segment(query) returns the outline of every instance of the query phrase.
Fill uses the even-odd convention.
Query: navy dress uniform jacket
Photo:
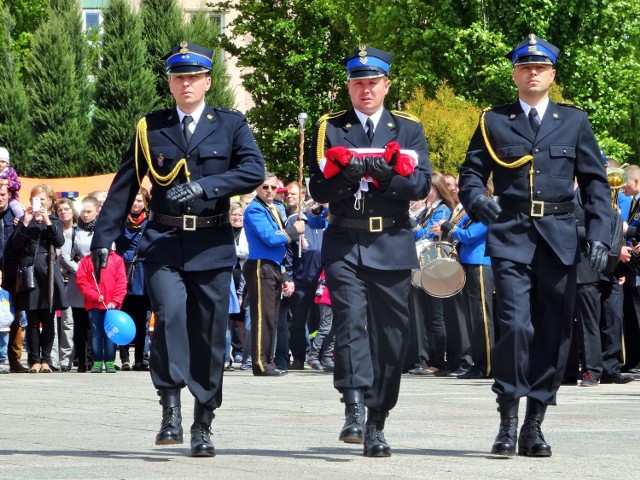
[[[426,141],[421,123],[399,112],[392,112],[385,109],[377,126],[371,148],[383,148],[391,141],[399,142],[400,148],[417,151],[418,163],[414,172],[406,178],[395,174],[384,193],[370,183],[369,192],[363,192],[362,204],[365,209],[355,210],[354,205],[354,195],[358,187],[346,187],[341,173],[327,180],[320,170],[317,159],[319,122],[316,126],[309,169],[311,178],[309,187],[311,195],[317,202],[330,204],[328,209],[332,215],[351,218],[390,217],[408,213],[409,201],[426,197],[430,189],[430,178],[431,172]],[[364,230],[348,230],[330,224],[324,233],[322,251],[323,262],[338,259],[344,259],[357,265],[362,264],[372,268],[394,270],[419,268],[411,228],[389,228],[377,233]],[[327,125],[322,152],[334,146],[357,148],[370,144],[354,109],[329,116]]]
[[[196,181],[204,188],[205,198],[192,201],[180,207],[167,201],[166,194],[172,186],[187,181],[183,169],[174,182],[167,186],[162,186],[150,175],[152,187],[149,207],[151,211],[174,216],[183,215],[210,216],[229,213],[229,196],[252,192],[263,181],[265,173],[264,161],[244,115],[237,111],[206,105],[187,147],[176,108],[166,109],[147,114],[147,134],[153,168],[162,176],[167,175],[182,158],[186,158],[191,181]],[[235,245],[232,227],[228,223],[219,227],[192,231],[166,226],[150,221],[146,227],[140,243],[138,257],[141,262],[167,265],[189,271],[200,271],[234,266],[236,262]],[[135,163],[136,142],[132,141],[112,184],[98,220],[91,248],[110,248],[112,242],[121,234],[131,205],[139,189]],[[138,151],[138,165],[140,178],[147,174],[148,168],[141,151]]]
[[[587,220],[587,240],[597,240],[609,246],[611,239],[611,215],[609,187],[596,140],[584,111],[571,106],[550,102],[535,138],[519,102],[496,107],[486,113],[486,129],[490,143],[498,158],[510,163],[527,154],[534,155],[533,200],[557,203],[573,201],[574,195],[574,177],[579,183]],[[575,265],[578,261],[578,237],[575,217],[572,213],[534,217],[521,213],[512,216],[504,211],[488,230],[487,243],[487,255],[526,264],[531,262],[539,237],[543,238],[564,265]],[[527,202],[531,200],[529,181],[530,162],[513,169],[500,166],[488,153],[479,127],[472,138],[465,161],[460,168],[459,197],[469,213],[473,201],[485,193],[486,180],[492,172],[495,193],[504,209],[512,201]]]

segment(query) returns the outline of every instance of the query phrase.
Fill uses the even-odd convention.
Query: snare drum
[[[464,269],[457,259],[457,254],[454,245],[448,242],[430,242],[424,248],[420,256],[421,273],[420,276],[420,283],[422,287],[429,295],[439,298],[448,298],[460,292],[464,286],[466,279]]]
[[[421,277],[421,270],[423,266],[422,259],[422,253],[432,241],[427,239],[421,239],[415,243],[417,255],[419,261],[420,267],[419,269],[412,269],[411,274],[411,285],[416,288],[422,288]]]

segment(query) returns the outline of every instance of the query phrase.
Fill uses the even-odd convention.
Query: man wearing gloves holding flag
[[[317,202],[329,204],[328,226],[323,237],[322,258],[325,268],[327,285],[331,292],[336,330],[334,386],[342,394],[346,418],[339,439],[347,443],[363,444],[365,456],[385,457],[392,454],[383,434],[386,417],[397,401],[403,362],[409,339],[409,310],[410,270],[418,267],[408,210],[410,201],[424,198],[429,191],[431,171],[423,128],[416,118],[408,114],[385,109],[383,103],[390,86],[389,71],[393,55],[363,44],[341,61],[347,68],[347,85],[353,109],[323,116],[315,126],[310,163],[310,193]]]

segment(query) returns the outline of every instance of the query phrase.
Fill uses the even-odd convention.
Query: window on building
[[[90,30],[94,30],[99,31],[103,18],[100,10],[86,9],[83,12],[83,28],[85,32]]]

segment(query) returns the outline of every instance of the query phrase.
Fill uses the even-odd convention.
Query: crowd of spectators
[[[78,277],[82,259],[88,256],[93,232],[106,192],[93,192],[80,200],[57,196],[46,184],[33,187],[26,208],[10,207],[18,196],[0,179],[0,237],[4,282],[0,294],[0,373],[16,373],[148,371],[148,355],[153,329],[149,300],[145,292],[143,266],[137,259],[137,246],[147,223],[149,192],[142,187],[132,205],[122,233],[113,246],[114,254],[123,260],[124,284],[104,296],[93,294],[100,289],[87,270]],[[299,182],[286,184],[270,174],[255,194],[238,196],[229,209],[238,260],[233,270],[233,292],[241,311],[229,314],[225,371],[251,371],[262,374],[259,364],[281,373],[305,369],[333,372],[333,338],[331,301],[320,259],[323,232],[326,227],[327,207],[312,200]],[[420,271],[415,272],[410,301],[412,340],[403,371],[416,375],[432,375],[465,379],[492,378],[491,351],[499,331],[492,318],[494,298],[489,257],[484,256],[485,225],[469,220],[458,201],[456,178],[434,171],[430,194],[412,208],[417,255],[423,265],[432,260],[427,247],[436,242],[451,242],[467,278],[463,289],[445,298],[430,294],[420,283]],[[574,348],[564,383],[592,386],[602,383],[626,383],[634,378],[620,371],[636,374],[639,366],[624,361],[637,359],[637,346],[630,344],[611,353],[610,329],[623,340],[622,294],[602,311],[603,316],[618,312],[613,327],[603,319],[604,331],[586,317],[579,300],[576,305]],[[255,305],[249,308],[246,261],[268,241],[273,243],[256,257],[272,263],[274,281],[273,304],[266,306],[264,294],[253,298]],[[132,345],[113,346],[101,326],[107,308],[120,308],[133,318],[137,330]],[[272,220],[273,239],[264,239],[264,226],[251,226],[248,240],[245,210]],[[623,279],[635,282],[635,274],[629,267],[617,277],[610,275],[603,285],[622,290]],[[629,196],[620,191],[621,216],[634,224],[630,198],[635,194],[629,186]],[[20,286],[19,277],[31,266],[32,286]],[[258,317],[271,309],[272,318],[266,328]],[[627,263],[634,247],[624,247],[620,257]],[[627,301],[627,317],[635,312],[632,295]],[[268,338],[257,338],[257,326],[270,332]],[[631,185],[640,178],[640,173],[632,169]],[[23,345],[27,353],[27,366],[21,364]]]

